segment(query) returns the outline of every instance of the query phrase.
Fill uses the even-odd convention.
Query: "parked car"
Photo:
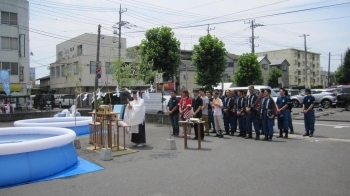
[[[271,88],[270,86],[266,86],[254,85],[254,89],[256,94],[258,94],[261,88],[262,89],[269,89],[271,90],[271,94],[269,95],[274,99],[275,103],[277,101],[277,97],[280,95],[278,94],[272,89]],[[248,95],[250,94],[248,90],[248,87],[231,87],[227,89],[230,90],[242,90],[248,93],[246,94]]]
[[[39,94],[34,97],[34,108],[37,109],[39,108],[42,109],[47,105],[51,105],[52,109],[56,107],[55,102],[55,98],[53,94]]]
[[[335,99],[336,101],[336,94],[325,91],[328,89],[313,89],[312,88],[311,93],[315,98],[315,105],[317,105],[321,104],[323,108],[327,109],[331,107],[336,104]],[[293,107],[301,107],[302,105],[303,100],[305,96],[304,91],[299,94],[300,95],[291,96],[291,100],[293,105]]]
[[[74,106],[74,103],[75,95],[63,95],[61,96],[56,96],[55,103],[56,106],[57,104],[60,108],[64,107],[66,107],[70,108],[73,104]]]
[[[336,102],[337,107],[341,108],[345,108],[345,110],[350,111],[350,87],[346,87],[344,88],[343,88],[339,91],[337,95]]]

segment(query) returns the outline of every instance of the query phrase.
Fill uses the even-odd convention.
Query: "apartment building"
[[[180,54],[181,56],[181,63],[179,69],[180,70],[179,75],[177,79],[178,82],[179,80],[179,86],[181,88],[177,90],[187,89],[191,92],[193,89],[197,89],[202,87],[198,85],[195,80],[196,74],[195,68],[192,64],[192,62],[191,58],[193,54],[193,50],[181,50]],[[238,59],[239,56],[234,54],[227,54],[226,59],[227,57],[227,66],[222,76],[221,81],[224,82],[232,82],[234,72],[237,70],[237,66],[236,66]]]
[[[81,87],[83,92],[93,92],[95,84],[96,70],[97,44],[97,34],[92,34],[86,33],[61,43],[56,46],[56,55],[57,53],[56,61],[50,65],[50,87],[52,92],[58,94],[74,94],[77,84]],[[99,79],[99,86],[108,86],[113,91],[117,85],[117,81],[113,77],[113,68],[112,64],[118,57],[118,39],[112,36],[101,36],[100,45],[100,58],[99,58],[101,69],[101,79]],[[121,56],[127,63],[132,61],[126,57],[126,38],[121,38],[122,45],[121,52]],[[107,89],[103,90],[107,92]]]
[[[29,69],[30,65],[29,60],[29,33],[28,29],[29,25],[29,2],[26,0],[0,0],[0,19],[1,23],[0,28],[0,70],[10,70],[10,92],[18,92],[23,94],[27,94],[27,89],[26,84],[29,80]],[[0,94],[5,94],[2,86],[0,83]]]
[[[258,56],[266,55],[268,59],[286,59],[289,63],[289,87],[303,86],[306,84],[313,86],[322,86],[321,77],[320,54],[318,53],[308,51],[306,55],[307,67],[305,64],[305,59],[304,52],[305,51],[293,48],[286,49],[276,50],[256,53]],[[307,72],[307,78],[304,77]],[[305,66],[307,71],[305,72]]]

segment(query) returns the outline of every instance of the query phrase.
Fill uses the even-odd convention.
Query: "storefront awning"
[[[10,91],[13,92],[18,91],[16,92],[22,91],[22,85],[21,84],[17,84],[13,83],[15,84],[10,84]],[[1,82],[0,85],[0,92],[4,92]]]

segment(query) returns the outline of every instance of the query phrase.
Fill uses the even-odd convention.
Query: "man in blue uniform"
[[[238,124],[240,132],[238,136],[239,137],[245,137],[246,135],[246,130],[245,113],[245,102],[244,92],[242,91],[238,91],[237,108],[237,114]]]
[[[265,137],[263,140],[266,141],[272,141],[274,121],[276,113],[276,105],[273,99],[270,97],[271,91],[270,89],[266,89],[264,92],[264,99],[261,101],[263,101],[260,106],[260,113],[262,122],[262,126]]]
[[[234,121],[235,115],[233,111],[235,108],[235,100],[232,94],[231,90],[226,90],[225,94],[226,96],[223,103],[224,124],[225,130],[225,135],[230,135],[230,128],[232,134],[231,134],[232,136],[235,130],[234,129],[235,126]]]
[[[304,118],[305,130],[305,134],[302,136],[308,136],[313,137],[313,134],[315,130],[314,128],[315,122],[315,115],[313,107],[314,107],[315,99],[311,94],[311,90],[309,89],[305,89],[305,96],[303,100],[303,106]]]
[[[290,110],[289,112],[288,106],[290,103],[290,99],[286,96],[286,92],[287,92],[284,88],[280,88],[280,95],[277,99],[276,103],[277,107],[277,119],[279,132],[279,136],[276,137],[279,138],[284,138],[286,139],[288,138],[289,120]],[[285,132],[285,136],[283,137],[283,132]]]
[[[256,107],[256,103],[258,99],[258,97],[255,93],[254,88],[254,86],[250,85],[248,88],[250,94],[248,96],[246,100],[246,127],[248,134],[245,138],[245,139],[252,138],[252,124],[253,124],[255,132],[256,132],[256,137],[258,138],[260,134],[259,131],[259,122],[258,111]]]
[[[294,129],[292,121],[292,111],[293,105],[290,97],[291,97],[288,93],[288,91],[286,91],[286,96],[289,98],[290,102],[291,103],[289,103],[287,108],[289,109],[289,115],[290,113],[289,117],[288,124],[290,131],[291,135],[292,134],[294,133]]]

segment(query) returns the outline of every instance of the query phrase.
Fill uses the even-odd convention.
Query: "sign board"
[[[158,83],[163,83],[163,74],[161,73],[156,73],[155,78],[155,83],[160,84]]]
[[[112,81],[100,81],[99,79],[99,83],[98,81],[99,85],[111,85],[112,83]]]
[[[282,77],[279,77],[278,79],[278,83],[281,84],[283,83]]]
[[[182,89],[183,91],[185,88],[185,86],[183,86]]]
[[[29,79],[31,82],[35,82],[36,76],[35,68],[30,68],[30,72]]]
[[[32,83],[33,82],[29,81],[26,83],[27,89],[32,89]]]

